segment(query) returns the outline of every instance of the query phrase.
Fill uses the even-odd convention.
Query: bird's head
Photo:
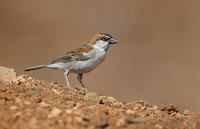
[[[110,45],[118,43],[119,42],[110,35],[111,34],[103,33],[97,33],[99,34],[95,34],[91,39],[89,42],[94,45],[99,46],[97,47],[104,48],[106,51],[108,49]]]

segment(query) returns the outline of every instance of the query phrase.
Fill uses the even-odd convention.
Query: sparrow
[[[99,34],[95,34],[86,44],[81,46],[78,48],[73,50],[66,53],[62,56],[54,60],[50,63],[45,65],[39,65],[31,67],[25,69],[25,71],[29,71],[44,68],[49,68],[53,69],[62,70],[64,71],[64,75],[67,83],[67,87],[71,88],[68,80],[68,75],[69,73],[73,73],[78,74],[77,77],[77,79],[80,83],[83,89],[84,87],[85,89],[85,85],[82,80],[84,72],[85,73],[87,73],[91,71],[97,67],[97,66],[103,62],[106,56],[108,50],[112,44],[116,44],[118,41],[111,36],[110,34],[104,33],[97,33]]]

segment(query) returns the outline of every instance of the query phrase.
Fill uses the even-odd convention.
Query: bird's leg
[[[83,94],[85,94],[89,91],[85,88],[85,86],[82,80],[83,76],[83,73],[79,73],[81,74],[78,74],[77,78],[81,85],[81,88],[80,86],[76,87],[79,88],[77,89],[83,92]]]
[[[83,82],[82,83],[83,73],[79,73],[81,74],[78,74],[77,78],[83,88],[85,88],[85,86]]]
[[[70,88],[69,82],[68,79],[69,70],[65,70],[64,74],[66,81],[68,89],[69,88]]]

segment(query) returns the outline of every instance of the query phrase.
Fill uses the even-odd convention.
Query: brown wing
[[[92,50],[92,47],[89,45],[84,45],[76,49],[66,53],[65,55],[56,59],[51,62],[51,63],[62,62],[60,63],[65,63],[75,61],[82,61],[90,59],[90,57],[86,56],[87,55],[83,53],[87,53]]]

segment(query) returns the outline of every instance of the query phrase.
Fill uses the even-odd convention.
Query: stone
[[[84,99],[90,99],[90,98],[99,96],[98,93],[94,92],[87,92],[89,93],[85,94]]]
[[[76,102],[74,101],[67,101],[67,108],[72,108],[76,106]]]
[[[62,110],[55,107],[55,109],[54,107],[48,116],[50,118],[55,117],[61,114],[62,112]]]
[[[127,115],[121,118],[117,121],[116,125],[120,127],[125,127],[129,125],[130,124],[135,124],[144,123],[145,121],[144,117],[141,116]]]
[[[91,105],[95,104],[99,104],[101,101],[101,99],[97,93],[93,92],[89,92],[84,96],[84,100],[85,100],[87,104]]]
[[[46,108],[50,106],[51,105],[46,103],[46,102],[42,102],[40,103],[41,107]]]
[[[16,73],[14,70],[14,69],[9,68],[1,66],[0,67],[0,80],[4,82],[10,82],[16,79],[17,78],[17,74]]]
[[[110,96],[100,96],[101,102],[103,104],[110,104],[113,103],[111,104],[116,103],[119,101],[115,98]]]
[[[12,106],[11,105],[10,110],[17,110],[19,108],[16,106]]]

